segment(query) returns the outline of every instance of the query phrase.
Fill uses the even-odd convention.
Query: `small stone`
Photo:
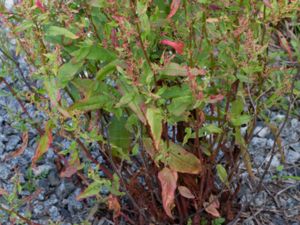
[[[52,194],[49,199],[47,199],[44,203],[45,208],[48,208],[53,205],[57,203],[58,201],[58,200],[55,194]]]
[[[48,173],[53,167],[54,166],[46,165],[42,165],[38,166],[34,168],[33,167],[33,172],[35,176],[38,176],[42,174]]]
[[[254,221],[250,219],[251,220],[247,219],[244,221],[243,221],[242,225],[255,225],[255,222]]]
[[[39,203],[35,203],[37,204],[34,204],[33,211],[36,216],[39,216],[44,215],[45,211],[44,213],[44,208],[43,204]]]
[[[48,211],[50,217],[53,221],[57,222],[62,220],[61,216],[57,207],[55,206],[51,206]]]
[[[6,144],[6,151],[12,151],[16,150],[17,146],[21,141],[21,138],[17,135],[11,135],[11,137],[10,135]]]
[[[37,182],[37,184],[39,187],[45,189],[43,190],[48,190],[49,188],[49,183],[47,179],[39,179]]]
[[[3,181],[7,181],[7,179],[11,176],[11,172],[7,166],[5,165],[0,165],[0,175],[1,173],[0,179],[5,180]]]
[[[294,151],[299,152],[300,152],[300,139],[299,142],[292,144],[288,147],[292,148]]]
[[[274,140],[272,139],[268,139],[267,142],[266,146],[271,149],[272,148],[274,144]]]
[[[294,118],[294,119],[291,120],[291,127],[295,130],[299,131],[300,127],[300,121],[298,121],[298,120]]]
[[[271,132],[269,127],[264,127],[263,129],[258,132],[258,136],[262,138],[263,138],[267,137],[270,133]]]
[[[54,171],[50,171],[49,176],[48,174],[48,179],[50,186],[55,186],[59,185],[60,181],[60,180],[56,172]]]
[[[254,202],[255,206],[259,206],[257,207],[263,206],[263,205],[266,201],[267,193],[265,191],[261,191],[258,195],[254,200]]]
[[[256,151],[256,149],[260,149],[265,147],[267,143],[267,139],[263,138],[255,137],[254,136],[251,142],[252,149],[253,147]]]
[[[270,165],[270,167],[275,168],[276,168],[281,165],[278,155],[275,155],[272,159],[272,161]],[[266,158],[266,162],[268,162],[271,158],[271,156],[267,156]]]
[[[298,162],[300,159],[300,151],[296,152],[298,151],[294,151],[290,149],[287,153],[286,156],[286,162],[289,163],[293,163],[291,164]]]
[[[66,182],[64,179],[61,184],[60,184],[56,190],[56,194],[59,198],[63,199],[67,197],[75,188],[74,184],[70,182]]]

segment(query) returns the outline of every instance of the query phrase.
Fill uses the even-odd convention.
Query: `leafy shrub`
[[[291,105],[299,94],[299,81],[295,82],[298,71],[296,66],[300,56],[298,34],[299,1],[233,1],[225,0],[216,2],[205,0],[181,1],[145,0],[133,1],[109,0],[39,1],[21,1],[9,12],[2,7],[1,20],[9,30],[9,35],[16,40],[16,52],[24,57],[32,69],[31,81],[38,81],[39,86],[30,86],[30,101],[49,117],[42,128],[31,117],[31,122],[40,132],[39,143],[32,161],[33,169],[51,145],[63,161],[62,177],[80,176],[84,178],[83,186],[87,185],[77,200],[95,196],[98,201],[105,201],[117,221],[121,216],[130,223],[185,223],[192,220],[197,225],[204,216],[215,224],[224,223],[223,219],[217,220],[213,218],[223,216],[229,221],[234,218],[237,206],[233,201],[239,188],[240,172],[246,169],[253,184],[257,179],[254,174],[253,163],[247,150],[257,121],[263,121],[273,128],[273,135],[278,138],[280,130],[269,122],[268,114],[272,108],[281,108],[293,113]],[[61,149],[55,140],[60,136],[73,142],[69,149]],[[104,162],[98,162],[90,152],[90,145],[96,146],[103,156]],[[18,98],[24,100],[25,94],[20,92]]]

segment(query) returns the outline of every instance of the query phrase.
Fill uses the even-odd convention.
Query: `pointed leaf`
[[[167,146],[164,142],[164,148],[165,156],[164,156],[162,161],[167,164],[170,168],[174,170],[182,173],[199,174],[202,170],[202,165],[199,159],[193,154],[187,151],[179,145],[174,143],[170,141],[169,143],[169,147],[167,150]]]
[[[183,186],[179,186],[178,189],[180,194],[184,197],[190,199],[194,199],[195,197],[187,187]]]
[[[76,197],[77,200],[79,200],[93,196],[97,195],[100,191],[100,189],[103,185],[99,182],[95,181],[96,182],[91,183],[83,192]]]
[[[68,110],[72,111],[76,110],[83,111],[89,111],[97,109],[100,109],[111,103],[111,98],[105,95],[98,95],[94,96],[91,96],[82,100],[75,102]]]
[[[40,139],[37,148],[35,152],[35,154],[32,159],[32,167],[35,167],[36,163],[42,155],[44,155],[48,150],[53,140],[51,129],[51,122],[48,121],[46,125],[45,132],[41,138]]]
[[[110,194],[107,200],[109,210],[113,210],[114,214],[114,218],[118,217],[120,215],[121,211],[121,207],[119,202],[116,196],[115,196],[111,194]]]
[[[181,55],[182,54],[183,54],[184,47],[184,43],[182,42],[176,42],[168,40],[162,40],[160,43],[164,45],[167,45],[173,48],[176,52],[176,53]]]
[[[162,124],[162,120],[163,118],[159,109],[155,108],[148,108],[146,114],[147,122],[150,127],[152,135],[153,139],[154,137],[155,145],[156,149],[159,149],[160,142],[161,142]]]
[[[9,193],[4,189],[0,188],[0,196],[3,195],[9,195]]]
[[[188,68],[187,70],[187,67],[183,65],[180,65],[176,63],[171,62],[163,67],[164,68],[159,68],[160,74],[168,76],[187,76],[188,74],[189,73],[193,75],[193,76],[204,75],[206,74],[206,71],[204,69],[192,68]]]
[[[216,167],[218,176],[223,183],[229,188],[228,175],[226,169],[220,164],[219,163]]]
[[[38,8],[43,12],[47,11],[46,10],[46,9],[40,0],[36,0],[35,3],[36,7]]]
[[[150,138],[144,138],[143,140],[143,144],[145,149],[150,156],[151,156],[154,160],[157,154],[161,154],[161,158],[160,161],[167,165],[173,170],[177,171],[177,172],[193,174],[199,174],[202,170],[202,165],[199,159],[193,154],[187,151],[179,145],[176,144],[171,141],[169,141],[169,147],[168,149],[167,144],[162,142],[160,145],[159,152],[155,152]]]
[[[126,128],[126,126],[127,118],[123,117],[122,116],[119,120],[117,117],[113,117],[113,118],[110,123],[108,128],[109,140],[112,145],[112,153],[114,156],[118,156],[122,158],[123,154],[128,156],[131,144],[132,135],[131,134]],[[123,153],[122,155],[117,154],[120,152],[115,148],[120,148],[120,151]]]
[[[216,94],[218,95],[211,95],[209,99],[209,103],[213,103],[212,104],[222,101],[224,98],[225,97],[221,94]]]
[[[177,172],[167,168],[166,166],[165,168],[158,173],[158,178],[160,182],[162,190],[162,194],[163,206],[166,213],[169,217],[173,218],[171,211],[175,205],[174,203],[176,186],[177,184],[178,175]]]
[[[170,12],[168,16],[167,17],[168,19],[174,16],[179,8],[180,6],[180,0],[172,0],[171,6],[170,8]]]
[[[203,205],[205,207],[205,211],[215,217],[219,217],[221,216],[218,210],[217,209],[219,208],[220,204],[217,198],[215,197],[217,196],[211,195],[209,199],[209,202],[204,202]]]
[[[52,26],[47,30],[48,35],[55,36],[64,36],[71,39],[76,39],[79,37],[77,36],[65,28],[62,27]]]
[[[67,84],[70,81],[74,78],[75,74],[79,71],[83,64],[83,62],[75,63],[74,64],[72,60],[67,63],[63,64],[59,69],[57,79],[58,77],[58,83],[61,88],[64,88]]]

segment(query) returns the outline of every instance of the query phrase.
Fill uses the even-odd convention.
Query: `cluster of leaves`
[[[9,35],[17,41],[16,52],[24,57],[33,69],[30,78],[43,85],[33,88],[29,101],[49,116],[43,130],[32,120],[40,135],[39,143],[32,161],[33,169],[52,145],[60,160],[61,177],[79,176],[85,188],[77,200],[95,196],[98,201],[105,201],[114,214],[114,221],[123,218],[130,223],[138,219],[140,224],[186,222],[192,220],[197,225],[204,216],[209,220],[222,216],[231,221],[235,215],[233,200],[238,190],[238,178],[241,171],[240,163],[242,162],[251,180],[255,179],[251,158],[246,148],[251,140],[257,120],[269,122],[267,111],[274,107],[288,108],[287,94],[296,86],[290,97],[299,94],[299,81],[295,83],[296,65],[300,58],[298,33],[299,1],[260,1],[242,0],[238,1],[180,0],[167,1],[161,0],[109,0],[71,1],[57,0],[20,1],[11,11],[1,10],[1,21],[11,31]],[[95,144],[105,160],[100,164],[90,153],[89,144]],[[63,149],[54,142],[60,136],[73,142],[69,149]],[[109,195],[101,194],[104,190],[109,190]],[[284,33],[281,29],[288,23]],[[97,165],[93,168],[87,161]],[[278,55],[282,59],[278,65]],[[243,126],[247,132],[241,133]]]

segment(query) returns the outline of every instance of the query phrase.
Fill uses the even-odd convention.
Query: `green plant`
[[[185,223],[190,219],[200,221],[199,217],[207,213],[207,220],[215,224],[222,224],[225,220],[210,218],[225,216],[228,221],[234,218],[233,203],[240,172],[239,164],[243,162],[252,182],[256,179],[247,147],[252,138],[257,119],[268,122],[267,113],[273,107],[280,107],[293,114],[292,106],[299,93],[299,88],[295,80],[299,73],[298,33],[299,3],[295,1],[221,1],[217,3],[205,0],[192,1],[134,0],[123,1],[119,0],[63,1],[22,1],[10,12],[2,9],[1,19],[17,42],[16,49],[34,69],[29,79],[41,82],[41,86],[29,86],[32,90],[30,101],[40,110],[48,115],[48,120],[44,125],[44,130],[30,117],[31,124],[37,128],[41,137],[32,162],[33,168],[51,145],[56,148],[64,166],[61,177],[69,177],[78,175],[87,177],[89,182],[78,199],[95,196],[106,201],[109,209],[113,211],[115,220],[121,216],[130,224],[138,218],[143,223]],[[54,141],[59,136],[74,142],[74,150],[64,151]],[[89,144],[96,144],[106,163],[99,163],[90,153]],[[276,66],[276,59],[278,55],[283,59],[280,66]],[[97,167],[87,169],[87,161],[94,163]],[[109,195],[99,194],[103,187],[109,191]],[[24,92],[14,96],[21,100],[25,98]],[[279,138],[281,128],[275,132],[275,140]],[[246,134],[242,134],[241,126],[247,126]],[[275,52],[272,46],[277,44],[279,48]],[[80,157],[79,150],[84,154],[85,158]],[[98,176],[100,170],[105,176]],[[272,153],[276,150],[274,143]]]

